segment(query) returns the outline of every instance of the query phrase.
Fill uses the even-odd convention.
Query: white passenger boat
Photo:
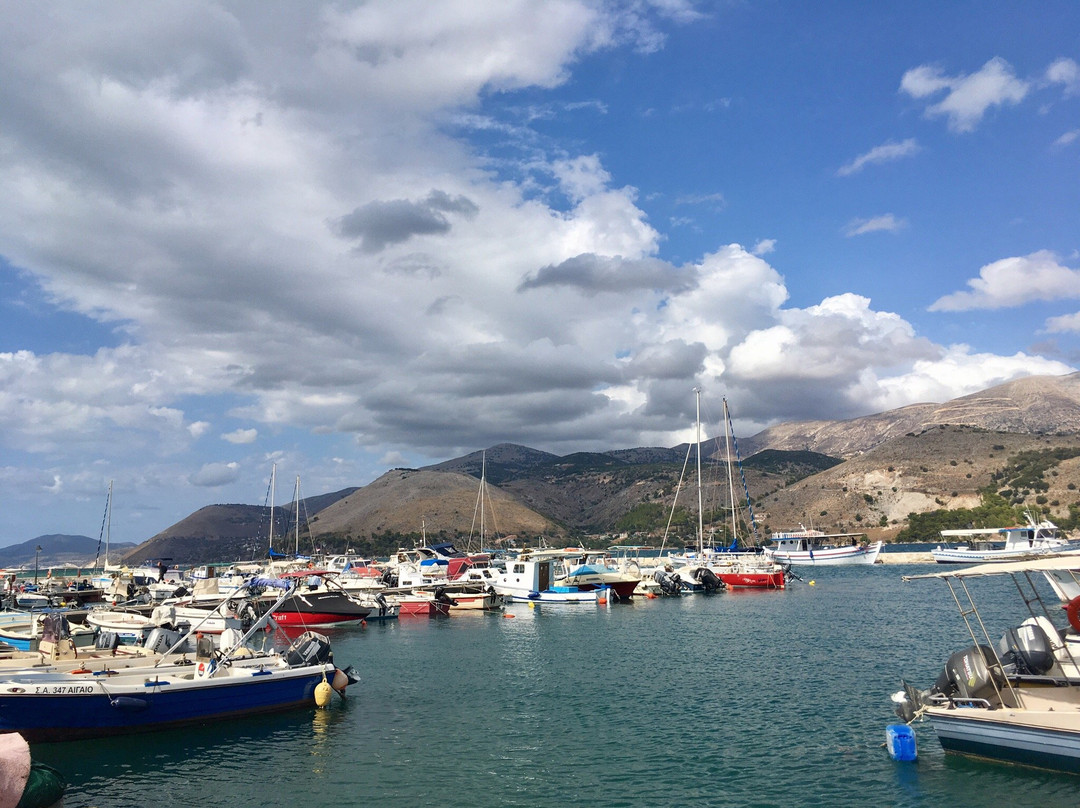
[[[937,563],[982,563],[1016,561],[1037,556],[1067,553],[1080,553],[1080,544],[1061,537],[1057,526],[1045,519],[1037,523],[1028,513],[1026,525],[1001,528],[949,530],[941,530],[941,536],[945,541],[960,540],[965,543],[955,547],[937,546],[930,552]]]
[[[764,553],[774,560],[791,565],[871,565],[876,562],[883,546],[882,541],[870,542],[860,541],[861,533],[847,533],[827,534],[821,531],[800,526],[799,530],[772,533],[770,539],[773,545],[764,547]]]
[[[982,565],[905,578],[944,579],[973,645],[952,655],[932,688],[921,691],[904,682],[904,690],[892,696],[899,716],[908,724],[920,718],[930,722],[944,751],[1080,773],[1080,668],[1077,663],[1080,652],[1080,599],[1070,602],[1067,611],[1070,626],[1058,629],[1051,617],[1062,614],[1058,602],[1045,603],[1035,584],[1045,572],[1073,574],[1077,561],[1068,557],[1049,557],[1017,562]],[[974,578],[1007,575],[1012,578],[1016,594],[1030,615],[1019,627],[1007,629],[996,644],[991,637],[991,615],[981,613],[974,600]],[[1001,586],[992,587],[995,599],[1000,596]]]

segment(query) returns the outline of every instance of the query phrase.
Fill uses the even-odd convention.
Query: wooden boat
[[[31,742],[68,740],[127,732],[141,732],[315,704],[317,700],[329,703],[331,688],[343,693],[347,685],[359,680],[354,671],[335,668],[328,638],[314,632],[304,632],[284,653],[254,653],[245,645],[268,620],[265,615],[233,647],[218,653],[207,636],[199,641],[195,660],[187,665],[157,665],[116,671],[105,677],[74,672],[28,671],[0,673],[0,732],[19,732]],[[280,602],[292,595],[298,585],[296,580],[255,579],[259,585],[283,589]],[[325,682],[328,689],[316,690]]]
[[[930,552],[937,563],[983,563],[1017,561],[1037,556],[1067,553],[1080,554],[1080,544],[1060,537],[1057,526],[1047,520],[1036,522],[1030,514],[1026,514],[1028,524],[1004,528],[941,530],[943,540],[961,540],[965,543],[957,547],[937,546]]]
[[[973,645],[952,655],[932,688],[921,691],[904,682],[904,690],[892,696],[899,716],[908,724],[920,719],[930,722],[944,751],[1080,773],[1080,598],[1068,603],[1069,628],[1058,628],[1051,617],[1062,613],[1058,603],[1045,603],[1034,581],[1047,572],[1073,571],[1080,563],[1075,558],[1059,557],[1007,563],[994,563],[917,576],[905,576],[905,580],[934,578],[945,581]],[[992,641],[985,627],[991,616],[981,614],[974,597],[974,579],[1007,575],[1014,581],[1016,594],[1030,615],[1020,626],[1007,630],[999,642]]]
[[[773,560],[791,565],[873,565],[877,560],[883,546],[883,541],[869,542],[858,541],[864,534],[841,533],[829,534],[801,526],[798,530],[776,532],[769,537],[773,545],[764,547],[764,553]]]

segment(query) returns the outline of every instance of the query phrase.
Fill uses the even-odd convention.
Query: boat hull
[[[1036,548],[1005,550],[971,550],[960,548],[937,547],[930,551],[936,563],[976,564],[991,563],[1002,563],[1032,559],[1038,557],[1052,557],[1060,555],[1076,555],[1080,560],[1080,548],[1052,549],[1042,549]]]
[[[809,565],[813,566],[830,565],[873,565],[877,560],[882,548],[882,541],[865,545],[836,547],[816,549],[812,551],[788,551],[766,548],[764,551],[765,555],[779,562],[794,565]]]
[[[334,667],[328,664],[308,667],[301,670],[272,671],[245,676],[195,682],[161,677],[156,685],[152,680],[124,686],[86,676],[60,675],[38,679],[10,677],[0,680],[0,732],[19,732],[30,742],[73,740],[123,733],[137,733],[258,713],[277,711],[314,704],[314,689],[326,676],[333,679]]]
[[[927,716],[934,728],[943,749],[947,752],[969,755],[1050,769],[1080,773],[1080,727],[1065,729],[991,718],[981,710],[928,711]],[[995,711],[1007,717],[1009,711]]]
[[[717,577],[729,588],[749,588],[774,590],[786,588],[786,577],[784,571],[773,571],[771,572],[716,572]]]
[[[317,625],[324,626],[353,622],[366,619],[374,610],[339,591],[297,593],[288,598],[275,609],[272,616],[276,622],[283,626],[292,627]]]

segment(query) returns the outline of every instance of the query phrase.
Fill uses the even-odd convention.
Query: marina
[[[327,710],[307,709],[131,738],[34,745],[34,757],[62,771],[69,781],[66,806],[183,805],[202,799],[212,781],[216,802],[287,807],[318,793],[318,804],[481,806],[650,805],[784,805],[997,806],[1004,792],[1038,793],[1041,806],[1075,805],[1075,776],[945,755],[927,726],[918,724],[919,762],[897,763],[884,750],[885,726],[895,720],[889,698],[900,675],[931,682],[962,638],[945,614],[938,587],[905,583],[900,576],[929,571],[925,564],[816,569],[813,586],[797,581],[781,592],[734,590],[711,596],[641,599],[599,607],[511,604],[502,612],[477,612],[435,619],[396,620],[326,629],[337,658],[356,664],[363,680]],[[990,586],[985,604],[1001,611],[1008,626],[1020,623],[1013,589]]]

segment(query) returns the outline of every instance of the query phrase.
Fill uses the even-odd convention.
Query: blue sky
[[[207,503],[262,501],[274,462],[283,499],[298,475],[304,496],[368,483],[394,465],[425,465],[503,441],[559,453],[677,443],[690,437],[695,385],[715,404],[726,394],[742,436],[785,420],[847,418],[923,401],[942,401],[1028,374],[1065,374],[1080,368],[1080,6],[1074,3],[860,3],[511,0],[485,9],[473,2],[394,1],[366,3],[250,3],[18,4],[0,14],[0,420],[1,546],[51,532],[97,534],[109,480],[115,480],[113,537],[141,542]]]

